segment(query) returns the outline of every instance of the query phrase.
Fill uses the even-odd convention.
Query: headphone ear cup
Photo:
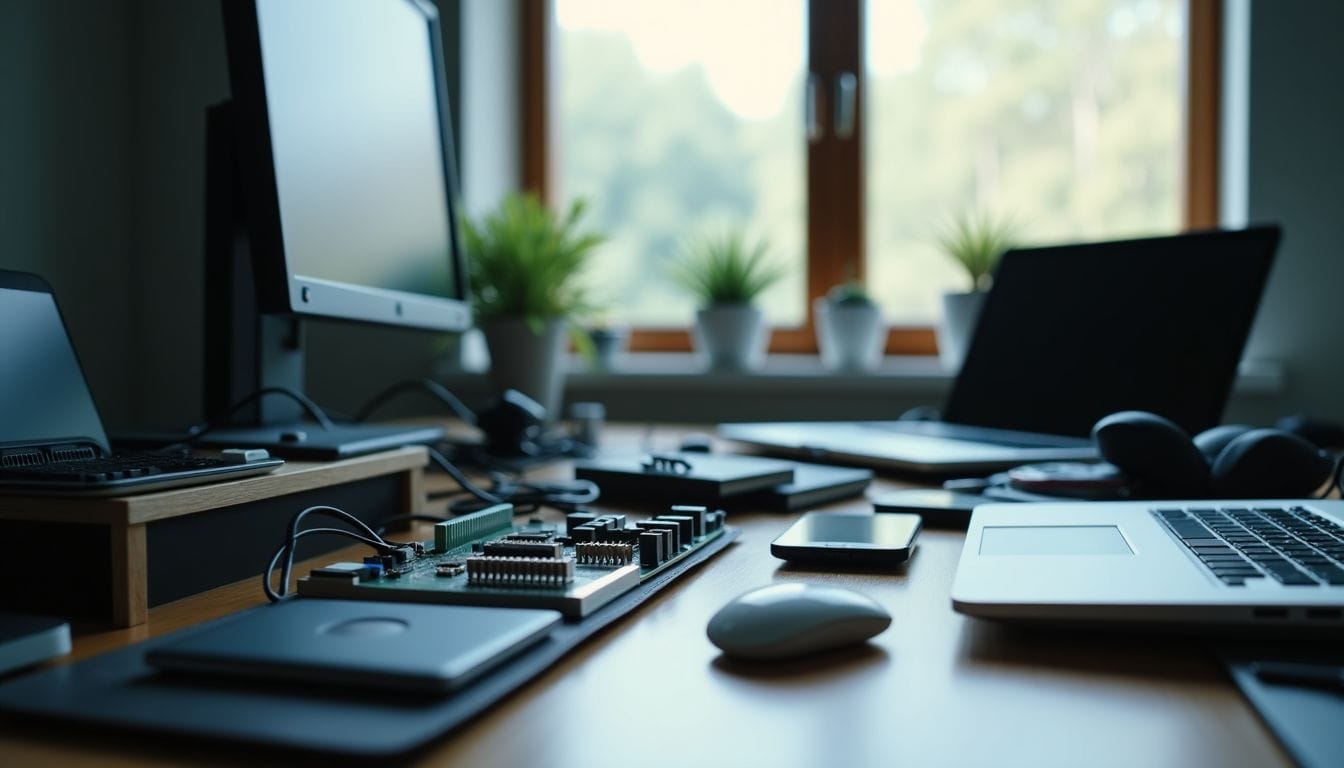
[[[1269,429],[1253,429],[1233,439],[1218,456],[1211,468],[1211,489],[1218,498],[1301,498],[1313,495],[1331,476],[1335,466],[1330,458],[1305,439],[1284,431]]]
[[[1176,424],[1158,415],[1140,411],[1123,411],[1103,418],[1094,426],[1092,437],[1101,457],[1121,470],[1133,481],[1131,490],[1138,496],[1175,498],[1201,498],[1208,495],[1210,467],[1189,436]]]
[[[1193,440],[1196,447],[1203,455],[1210,466],[1230,443],[1238,437],[1255,428],[1245,425],[1220,425],[1204,431],[1195,436]]]

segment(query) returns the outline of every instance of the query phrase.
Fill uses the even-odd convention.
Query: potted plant
[[[579,280],[596,247],[604,240],[599,234],[580,231],[579,224],[586,203],[577,199],[562,218],[549,211],[535,195],[511,194],[494,210],[476,220],[464,219],[462,229],[475,318],[483,332],[491,358],[490,375],[497,390],[518,389],[541,404],[552,418],[559,410],[563,380],[562,358],[573,318],[592,308]]]
[[[587,335],[591,343],[592,353],[592,369],[599,372],[611,372],[618,369],[629,342],[630,332],[629,327],[606,318],[599,318],[588,326]]]
[[[867,371],[875,369],[880,363],[885,345],[885,327],[880,309],[859,282],[851,281],[834,287],[824,296],[814,301],[814,314],[819,351],[823,365],[828,369],[846,371]]]
[[[953,218],[938,239],[941,249],[965,269],[970,282],[970,291],[960,293],[950,292],[943,295],[943,315],[938,330],[938,345],[941,362],[948,371],[957,371],[960,367],[973,335],[985,294],[989,290],[993,271],[1002,253],[1010,247],[1016,228],[1010,217],[997,218],[989,213],[967,212]]]
[[[705,237],[689,244],[683,259],[674,266],[672,278],[699,300],[694,338],[696,347],[706,353],[710,370],[731,371],[751,370],[760,366],[765,357],[769,336],[762,311],[752,303],[760,294],[786,274],[782,265],[769,261],[767,244],[762,240],[750,245],[741,233],[728,232],[718,235]]]

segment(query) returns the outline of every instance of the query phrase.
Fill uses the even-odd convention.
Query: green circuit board
[[[564,526],[535,521],[516,526],[511,504],[501,504],[435,525],[435,540],[417,543],[390,554],[370,556],[360,563],[337,563],[315,571],[299,581],[298,594],[311,597],[555,609],[571,621],[580,618],[673,566],[724,534],[724,513],[700,507],[673,507],[669,513],[629,522],[625,515],[604,515],[581,512],[568,515]]]

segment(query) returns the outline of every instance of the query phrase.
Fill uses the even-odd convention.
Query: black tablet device
[[[206,675],[296,681],[347,687],[446,693],[546,637],[562,616],[551,610],[329,600],[299,598],[286,601],[213,624],[147,652],[145,661],[162,670]]]

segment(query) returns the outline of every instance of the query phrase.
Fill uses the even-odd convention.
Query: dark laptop
[[[982,473],[1031,462],[1096,458],[1088,436],[1096,420],[1118,410],[1137,409],[1163,414],[1193,434],[1220,422],[1280,236],[1278,227],[1265,226],[1233,231],[1214,231],[1145,239],[1010,250],[1001,260],[966,357],[938,421],[752,423],[720,425],[720,435],[780,453],[933,474]]]
[[[253,451],[234,451],[226,458],[200,457],[171,453],[112,454],[104,428],[49,284],[33,274],[0,270],[0,492],[111,495],[236,478],[271,471],[284,462]]]

